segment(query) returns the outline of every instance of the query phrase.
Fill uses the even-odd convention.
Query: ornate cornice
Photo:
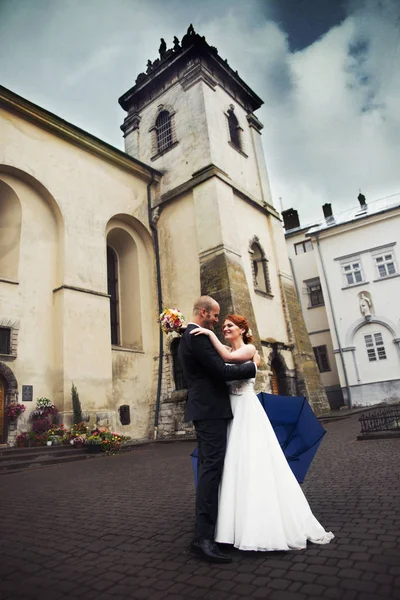
[[[198,171],[193,174],[191,179],[170,190],[157,199],[153,207],[161,207],[173,201],[181,195],[207,180],[213,177],[217,177],[223,181],[233,189],[240,197],[262,213],[272,215],[280,220],[280,216],[273,206],[261,201],[252,195],[247,191],[236,183],[223,171],[216,166],[212,164]]]

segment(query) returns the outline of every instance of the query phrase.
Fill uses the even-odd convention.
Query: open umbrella
[[[258,397],[269,419],[289,465],[298,482],[302,483],[326,431],[317,418],[305,397],[282,396],[260,392]],[[198,456],[197,446],[191,454],[195,484],[197,484]]]
[[[302,484],[322,439],[326,432],[314,413],[305,397],[282,396],[260,392],[258,397],[269,419],[290,467],[298,482]]]

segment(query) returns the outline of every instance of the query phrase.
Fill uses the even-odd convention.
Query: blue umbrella
[[[305,397],[282,396],[260,392],[258,397],[269,419],[290,467],[298,482],[302,483],[326,431],[317,418]]]
[[[269,419],[290,467],[299,483],[303,482],[322,439],[326,432],[315,415],[305,397],[282,396],[260,392],[258,397]],[[198,452],[197,446],[191,454],[195,483],[197,485]]]

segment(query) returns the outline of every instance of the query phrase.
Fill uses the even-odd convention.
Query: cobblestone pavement
[[[159,443],[142,446],[127,454],[1,476],[1,519],[0,600],[53,600],[79,598],[86,600],[134,599],[175,600],[198,598],[213,600],[263,599],[280,600],[304,600],[310,598],[325,598],[345,600],[400,599],[400,439],[357,442],[358,424],[356,415],[347,420],[326,425],[327,433],[303,487],[314,512],[325,527],[336,534],[336,538],[329,546],[311,546],[303,551],[264,553],[240,552],[230,548],[234,561],[228,565],[207,565],[187,551],[192,534],[194,489],[189,455],[194,442]]]

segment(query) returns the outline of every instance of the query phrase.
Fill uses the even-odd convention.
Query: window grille
[[[157,118],[156,123],[157,147],[157,151],[161,152],[171,146],[173,142],[172,129],[171,121],[171,117],[168,111],[162,111]]]

